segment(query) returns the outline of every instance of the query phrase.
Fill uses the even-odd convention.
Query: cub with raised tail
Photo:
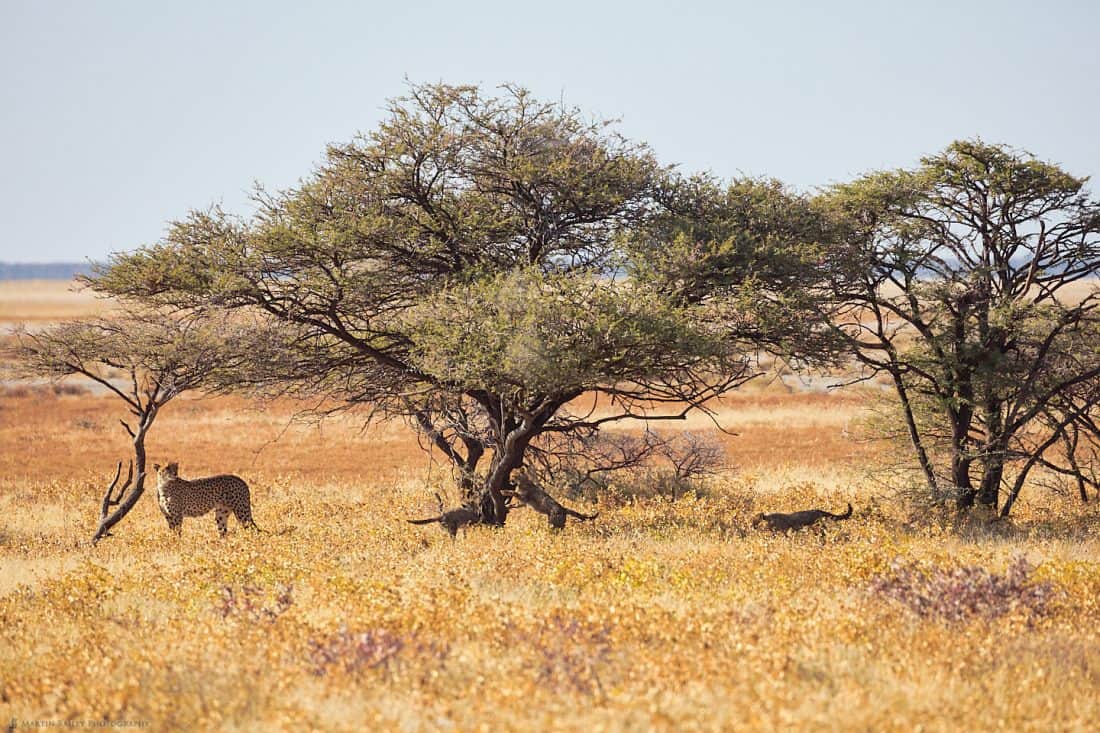
[[[753,524],[765,523],[774,531],[798,530],[812,525],[823,519],[844,520],[850,518],[853,511],[852,506],[849,502],[846,513],[840,514],[834,514],[820,509],[806,510],[790,513],[780,513],[758,514],[754,520]]]
[[[468,525],[476,523],[481,520],[481,514],[475,507],[468,505],[445,511],[442,498],[436,494],[440,512],[439,516],[422,519],[406,519],[410,524],[421,525],[439,522],[454,540],[459,528],[465,529]]]

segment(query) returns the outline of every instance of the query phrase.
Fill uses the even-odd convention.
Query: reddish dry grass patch
[[[216,472],[261,472],[268,475],[292,473],[303,478],[350,479],[368,477],[373,481],[428,469],[428,460],[411,431],[396,422],[363,427],[363,416],[347,415],[316,423],[296,419],[302,406],[285,401],[259,405],[237,397],[181,398],[165,407],[146,440],[150,462],[178,461],[185,476]],[[104,395],[57,395],[48,390],[0,394],[0,474],[50,480],[95,472],[106,473],[116,461],[133,455],[129,440],[118,421],[127,416],[119,399]]]
[[[150,462],[179,461],[184,474],[193,476],[213,472],[260,472],[267,475],[292,473],[307,479],[354,479],[387,480],[448,470],[445,464],[433,461],[421,448],[414,432],[399,422],[377,422],[366,426],[363,413],[348,413],[318,422],[300,417],[303,405],[286,400],[260,404],[238,397],[197,398],[184,396],[169,404],[157,420],[146,441]],[[49,386],[11,386],[0,391],[0,473],[10,476],[31,476],[46,480],[90,473],[107,473],[117,461],[131,455],[128,438],[117,421],[128,416],[119,400],[107,395],[56,390]],[[854,411],[850,401],[812,394],[791,394],[730,401],[718,413],[723,423],[736,431],[736,435],[719,435],[733,467],[755,470],[767,466],[798,464],[812,467],[847,463],[871,456],[877,447],[852,441],[842,429],[817,426],[811,418],[816,413],[835,415],[838,410]],[[778,407],[787,412],[802,410],[810,424],[788,425],[784,419],[765,423],[760,416]],[[692,428],[708,428],[707,420],[695,420]],[[746,409],[752,413],[749,421],[740,420]]]

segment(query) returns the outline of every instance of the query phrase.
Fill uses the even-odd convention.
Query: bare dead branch
[[[117,496],[113,493],[120,476],[122,462],[118,463],[114,479],[108,487],[103,497],[98,527],[92,539],[92,545],[97,544],[102,538],[110,536],[110,531],[133,507],[144,491],[144,473],[139,473],[137,480],[128,494],[134,475],[134,462],[130,460],[127,478],[119,489]],[[116,507],[113,512],[111,507]]]

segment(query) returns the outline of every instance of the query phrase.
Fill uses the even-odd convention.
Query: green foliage
[[[413,341],[415,363],[422,371],[460,390],[488,390],[511,397],[515,404],[527,404],[535,395],[578,393],[610,383],[651,380],[708,360],[713,367],[720,368],[724,349],[720,340],[686,309],[674,305],[637,283],[621,282],[589,275],[547,274],[528,268],[444,290],[408,312],[407,327]]]
[[[726,185],[706,176],[677,181],[666,195],[666,210],[631,241],[632,264],[639,277],[655,280],[684,301],[697,301],[735,293],[743,284],[755,282],[774,291],[819,285],[822,273],[814,270],[825,256],[820,219],[806,199],[788,190],[776,180],[740,179]]]
[[[707,311],[707,319],[724,324],[726,337],[806,362],[830,361],[835,352],[823,313],[832,267],[824,219],[811,205],[810,201],[773,180],[741,179],[726,185],[706,176],[677,181],[666,194],[666,209],[646,227],[634,233],[627,243],[630,275],[639,281],[649,283],[678,303],[699,305]]]

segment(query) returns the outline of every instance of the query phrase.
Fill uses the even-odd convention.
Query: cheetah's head
[[[163,467],[158,464],[154,464],[154,469],[158,475],[169,479],[178,477],[178,462],[172,462]]]

